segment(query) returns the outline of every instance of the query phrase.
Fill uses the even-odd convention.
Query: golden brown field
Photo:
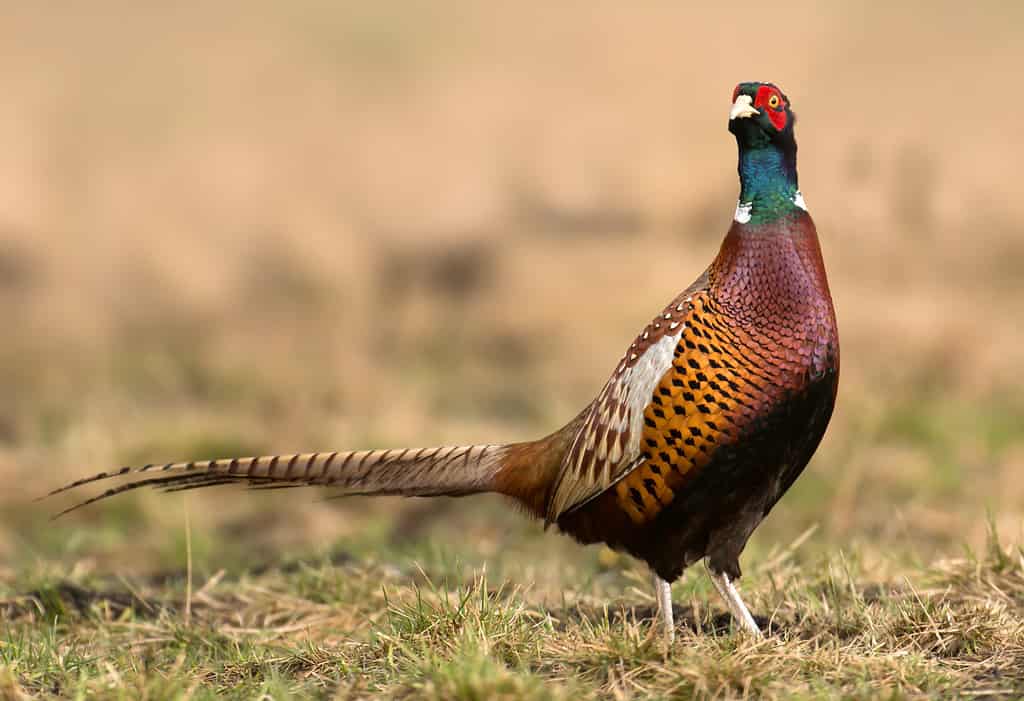
[[[666,3],[511,4],[456,2],[152,5],[112,1],[69,7],[33,3],[5,8],[0,41],[0,314],[6,331],[0,356],[0,694],[179,697],[218,693],[257,695],[609,696],[924,696],[957,692],[1024,694],[1024,598],[1015,545],[998,550],[992,583],[1005,596],[958,591],[947,622],[919,619],[940,638],[983,619],[991,626],[979,640],[932,656],[893,628],[858,652],[837,638],[849,675],[813,656],[831,641],[795,612],[821,603],[812,584],[852,562],[849,607],[870,605],[866,591],[912,604],[970,577],[963,551],[985,552],[992,524],[1006,543],[1020,543],[1024,518],[1024,138],[1021,134],[1024,3],[733,3],[701,9]],[[595,634],[585,624],[606,603],[637,617],[651,606],[642,566],[549,534],[492,499],[327,501],[307,490],[259,495],[221,489],[182,497],[144,493],[48,522],[70,500],[30,501],[69,478],[119,465],[259,453],[524,439],[557,428],[593,396],[637,330],[710,262],[731,218],[736,196],[735,145],[725,126],[732,86],[753,79],[779,82],[799,113],[800,182],[822,237],[844,345],[838,413],[811,467],[754,537],[744,559],[754,606],[783,612],[796,642],[769,661],[717,629],[669,659],[625,645],[580,661]],[[422,573],[438,590],[476,582],[486,566],[488,582],[533,616],[569,624],[523,643],[546,660],[475,646],[473,673],[431,676],[466,657],[432,638],[415,654],[385,643]],[[316,651],[304,671],[267,655],[237,680],[219,663],[171,655],[157,665],[147,616],[47,599],[69,581],[85,591],[130,591],[160,607],[182,649],[216,636]],[[232,585],[212,583],[192,622],[180,623],[188,510],[196,591],[220,570]],[[294,630],[248,609],[260,591],[288,592]],[[677,587],[677,603],[723,611],[696,571]],[[26,653],[38,638],[53,657],[84,646],[92,652],[74,669]],[[277,571],[284,564],[315,568],[316,596]],[[630,625],[616,618],[601,635],[630,639]],[[789,601],[778,583],[791,580],[811,594]],[[897,652],[904,649],[921,665],[906,674]],[[205,686],[160,684],[200,674]],[[693,655],[715,648],[713,672]],[[657,686],[662,670],[689,685]],[[104,644],[110,621],[127,627]]]

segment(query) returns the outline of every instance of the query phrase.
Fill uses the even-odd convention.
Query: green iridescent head
[[[745,219],[755,224],[771,221],[803,207],[799,194],[796,161],[797,148],[794,135],[795,116],[791,110],[789,99],[775,84],[761,82],[744,82],[736,86],[733,93],[728,129],[736,138],[739,151],[739,173],[741,184],[740,203]]]

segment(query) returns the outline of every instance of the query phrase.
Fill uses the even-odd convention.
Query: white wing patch
[[[677,334],[670,336],[665,336],[649,348],[646,352],[631,369],[630,380],[626,382],[625,403],[629,420],[629,440],[627,453],[634,457],[640,453],[639,444],[642,429],[644,412],[659,382],[672,365],[675,349],[683,332],[681,327]]]

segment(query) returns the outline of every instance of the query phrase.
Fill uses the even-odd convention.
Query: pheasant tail
[[[176,491],[234,483],[245,483],[254,488],[277,488],[316,486],[336,489],[343,495],[457,496],[496,490],[499,473],[512,471],[520,461],[515,458],[528,449],[530,444],[452,446],[423,449],[372,450],[299,454],[223,459],[126,467],[75,481],[50,492],[50,496],[88,484],[118,477],[139,479],[118,485],[60,512],[58,516],[118,494],[145,487]]]

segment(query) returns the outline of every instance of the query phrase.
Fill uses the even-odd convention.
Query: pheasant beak
[[[758,110],[752,107],[752,96],[740,94],[736,99],[730,111],[730,121],[739,118],[746,118],[760,114]]]

